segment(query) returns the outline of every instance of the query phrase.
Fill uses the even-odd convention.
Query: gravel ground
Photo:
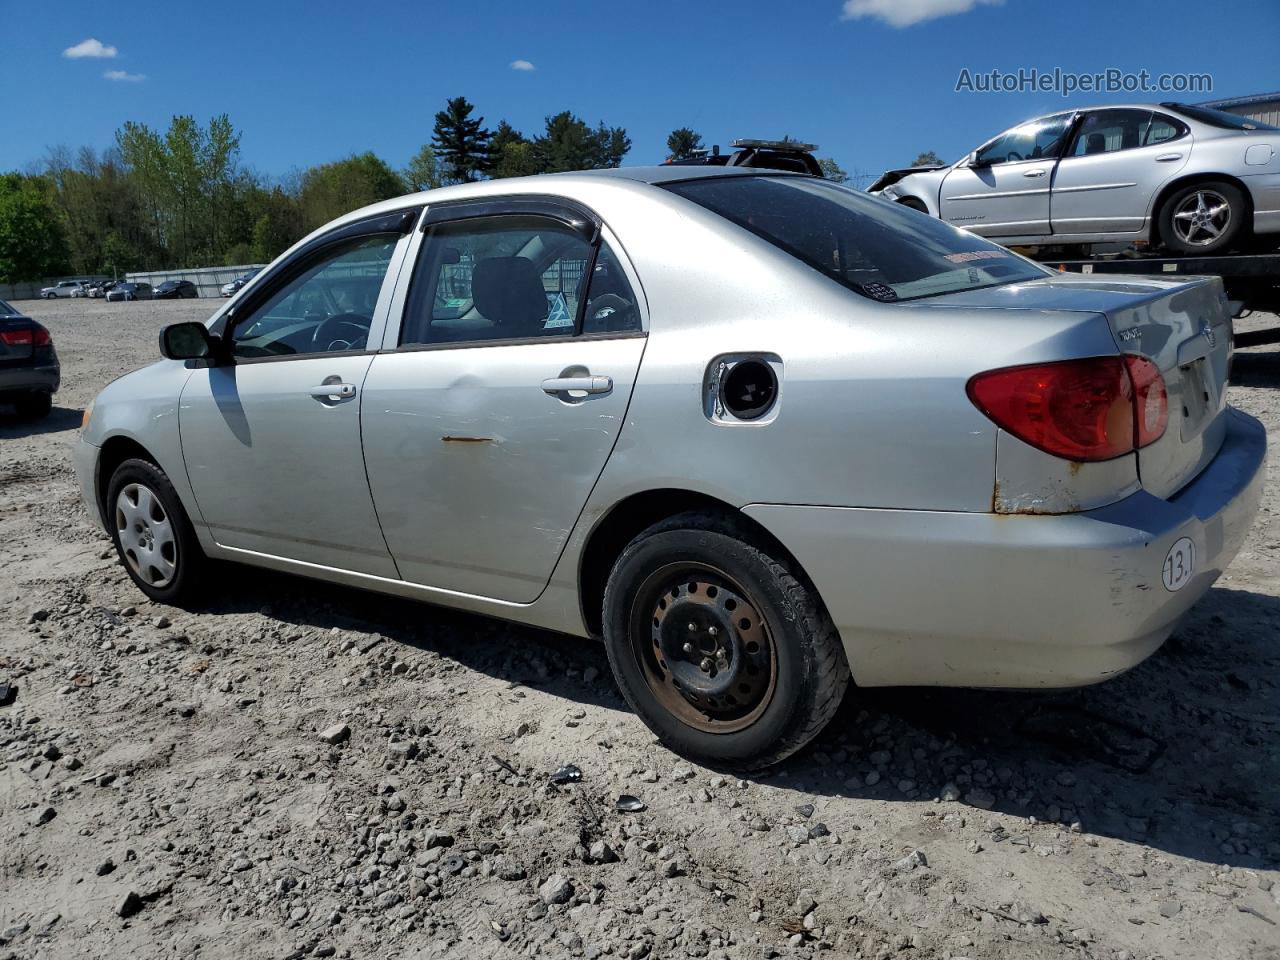
[[[1107,958],[1280,958],[1280,650],[1280,570],[1275,562],[1276,454],[1264,509],[1238,560],[1159,653],[1132,673],[1095,688],[1051,694],[926,690],[852,691],[838,719],[814,745],[767,777],[741,781],[690,765],[660,748],[620,700],[598,646],[521,627],[243,568],[222,567],[226,598],[193,613],[149,604],[131,585],[78,502],[68,451],[85,404],[107,381],[154,358],[159,325],[208,315],[209,301],[126,304],[78,301],[23,304],[54,333],[65,382],[50,419],[32,426],[0,412],[0,676],[18,686],[16,702],[0,709],[0,957],[622,957]],[[1280,427],[1280,354],[1263,347],[1237,356],[1233,402]],[[581,768],[581,780],[555,785],[550,775],[566,763]],[[617,812],[620,794],[637,796],[645,810]]]

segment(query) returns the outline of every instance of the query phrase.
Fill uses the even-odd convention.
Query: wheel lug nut
[[[697,628],[695,622],[688,622],[688,630],[691,632],[696,632]]]
[[[694,651],[694,646],[690,643],[685,643],[682,648],[683,652],[687,655],[691,655]]]
[[[708,658],[704,658],[701,663],[700,667],[703,672],[709,672],[713,665],[713,662]]]
[[[709,635],[713,637],[718,636],[718,628],[715,626],[711,626],[708,630]]]

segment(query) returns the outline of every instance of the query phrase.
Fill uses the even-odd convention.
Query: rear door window
[[[433,227],[420,257],[411,286],[400,341],[401,345],[434,345],[575,337],[581,334],[625,333],[642,329],[634,291],[609,244],[601,238],[595,245],[557,220],[539,216],[494,216],[440,223]]]
[[[890,302],[1043,278],[1051,273],[1004,248],[916,211],[816,178],[779,176],[726,176],[666,184],[666,189],[706,208],[771,243],[835,281],[871,299]]]

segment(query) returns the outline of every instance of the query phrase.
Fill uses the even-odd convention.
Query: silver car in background
[[[85,296],[85,287],[83,281],[75,280],[65,280],[48,287],[42,288],[40,295],[45,299],[68,298],[76,298]]]
[[[1225,404],[1231,328],[1220,281],[1060,276],[974,235],[816,177],[758,170],[669,166],[532,177],[453,186],[357,210],[302,240],[210,320],[166,327],[161,361],[107,385],[86,415],[75,458],[83,495],[139,590],[158,602],[179,603],[201,588],[235,592],[235,570],[211,584],[205,559],[233,560],[585,636],[602,636],[622,694],[665,744],[703,762],[745,770],[778,761],[809,741],[833,715],[849,683],[1057,687],[1100,682],[1152,654],[1238,551],[1260,502],[1266,437],[1259,423]]]
[[[1176,253],[1202,255],[1222,252],[1253,235],[1280,234],[1280,129],[1240,116],[1200,106],[1167,103],[1127,105],[1059,112],[1024,123],[993,138],[952,165],[888,171],[867,190],[1008,245],[1068,245],[1131,241],[1158,244]]]

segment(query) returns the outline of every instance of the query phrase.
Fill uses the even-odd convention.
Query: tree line
[[[491,130],[466,97],[454,97],[434,116],[432,135],[400,170],[368,151],[275,179],[256,174],[241,158],[241,135],[225,113],[203,125],[190,116],[175,116],[165,131],[131,121],[122,125],[108,149],[54,147],[33,170],[0,174],[0,283],[72,274],[117,274],[133,270],[268,262],[306,233],[355,208],[410,192],[476,180],[619,166],[633,144],[624,128],[599,123],[593,127],[567,110],[546,117],[542,129],[527,135],[503,119]],[[703,147],[699,134],[680,127],[666,141],[671,158],[693,156]],[[847,177],[830,158],[822,158],[824,172],[834,180]]]

